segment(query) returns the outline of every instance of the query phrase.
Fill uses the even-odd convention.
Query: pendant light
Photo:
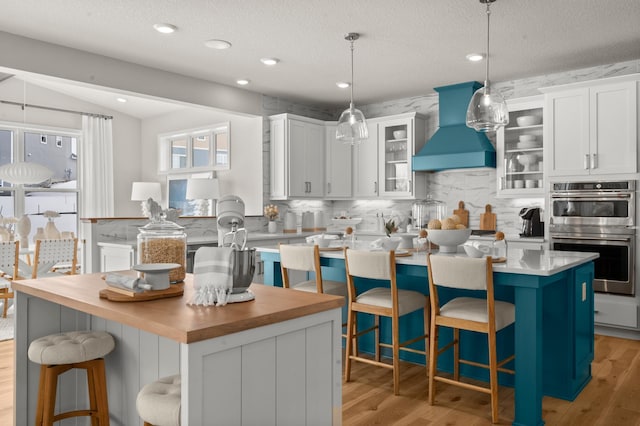
[[[343,111],[338,121],[336,133],[336,140],[353,145],[358,144],[364,140],[368,139],[368,130],[365,118],[362,112],[354,107],[353,98],[353,88],[354,84],[353,73],[353,61],[354,41],[359,38],[359,33],[348,33],[344,38],[350,42],[351,50],[351,83],[350,88],[351,92],[349,108]]]
[[[489,79],[489,61],[490,57],[489,50],[490,7],[490,4],[497,0],[479,0],[481,4],[486,4],[487,26],[486,76],[484,86],[475,92],[469,104],[466,117],[466,125],[478,131],[486,132],[489,131],[495,131],[501,127],[506,126],[509,122],[509,118],[507,106],[504,99],[498,91],[492,88]]]

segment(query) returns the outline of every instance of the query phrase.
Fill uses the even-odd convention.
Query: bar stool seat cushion
[[[46,365],[57,365],[79,363],[104,357],[114,349],[115,345],[114,339],[109,333],[102,331],[72,331],[42,337],[35,340],[30,344],[28,351],[28,357],[33,362]]]
[[[460,297],[451,300],[440,308],[440,315],[444,317],[456,318],[466,320],[488,323],[487,300],[485,299],[465,297]],[[515,307],[512,303],[501,301],[495,301],[495,320],[496,330],[500,330],[505,327],[515,322]]]
[[[346,298],[348,295],[348,291],[346,283],[339,282],[327,280],[323,280],[323,293],[328,294],[342,296]],[[293,285],[292,288],[296,290],[317,293],[317,285],[315,280],[310,280]]]
[[[146,422],[151,424],[160,426],[179,425],[180,421],[181,395],[181,379],[180,374],[159,379],[146,385],[139,391],[136,402],[136,405],[139,416]]]
[[[398,290],[398,302],[399,316],[424,308],[427,299],[425,295],[419,292],[408,290]],[[380,288],[373,288],[364,292],[356,297],[356,303],[360,303],[364,304],[377,306],[392,309],[392,296],[390,288],[378,287]]]

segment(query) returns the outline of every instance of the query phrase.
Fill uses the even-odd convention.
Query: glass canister
[[[182,265],[169,271],[169,279],[171,283],[183,282],[186,271],[186,251],[187,244],[186,234],[184,228],[173,222],[161,218],[159,221],[152,221],[139,229],[139,233],[137,237],[138,257],[138,263],[146,264],[155,263],[174,263]]]
[[[427,228],[428,222],[433,219],[441,220],[446,217],[446,206],[444,202],[433,199],[431,195],[428,195],[426,200],[419,200],[413,203],[412,208],[413,228],[420,229]]]

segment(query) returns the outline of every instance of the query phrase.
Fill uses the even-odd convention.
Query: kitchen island
[[[44,335],[65,331],[87,329],[109,331],[116,340],[115,350],[106,357],[106,367],[111,425],[141,425],[135,406],[137,392],[144,385],[165,376],[180,373],[182,378],[181,425],[229,424],[341,424],[341,306],[345,303],[342,297],[293,291],[256,284],[250,286],[256,300],[219,307],[194,307],[186,304],[193,293],[192,276],[188,274],[184,284],[184,296],[143,302],[121,303],[100,299],[98,293],[106,286],[99,273],[13,282],[16,302],[14,415],[16,425],[34,424],[40,366],[27,360],[29,342]],[[85,373],[67,373],[60,381],[57,406],[65,409],[87,403]]]
[[[594,329],[593,304],[594,298],[592,284],[594,273],[593,260],[599,255],[592,253],[562,252],[509,249],[506,263],[494,263],[494,279],[496,298],[513,302],[516,307],[516,323],[499,333],[498,346],[499,355],[515,350],[515,378],[501,374],[501,383],[515,386],[515,412],[514,425],[542,425],[542,400],[543,394],[573,401],[591,378],[591,362],[593,358]],[[426,253],[422,252],[397,258],[398,287],[428,293]],[[321,264],[323,268],[323,278],[345,281],[344,254],[340,251],[326,251],[321,253]],[[281,278],[278,249],[274,247],[258,248],[265,263],[265,284],[281,286]],[[461,333],[461,356],[474,357],[475,353],[486,353],[486,342],[471,333]],[[461,375],[487,380],[486,372],[470,366],[461,366]],[[414,328],[421,330],[421,314],[401,322],[401,331]],[[451,370],[451,357],[440,356],[438,369]],[[368,352],[373,348],[373,342],[364,342],[360,349]],[[457,295],[452,292],[440,296],[443,302]],[[424,362],[424,357],[405,358],[415,362]],[[359,319],[358,326],[366,329],[369,324]],[[388,334],[388,327],[383,323],[382,335]],[[443,340],[449,336],[441,332]]]

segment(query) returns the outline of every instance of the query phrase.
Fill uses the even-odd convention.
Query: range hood
[[[496,153],[494,147],[484,133],[476,131],[466,126],[466,113],[468,105],[475,91],[482,87],[481,83],[473,81],[434,88],[439,94],[439,128],[432,137],[414,157],[412,162],[414,171],[436,171],[465,168],[490,167],[496,168]]]

